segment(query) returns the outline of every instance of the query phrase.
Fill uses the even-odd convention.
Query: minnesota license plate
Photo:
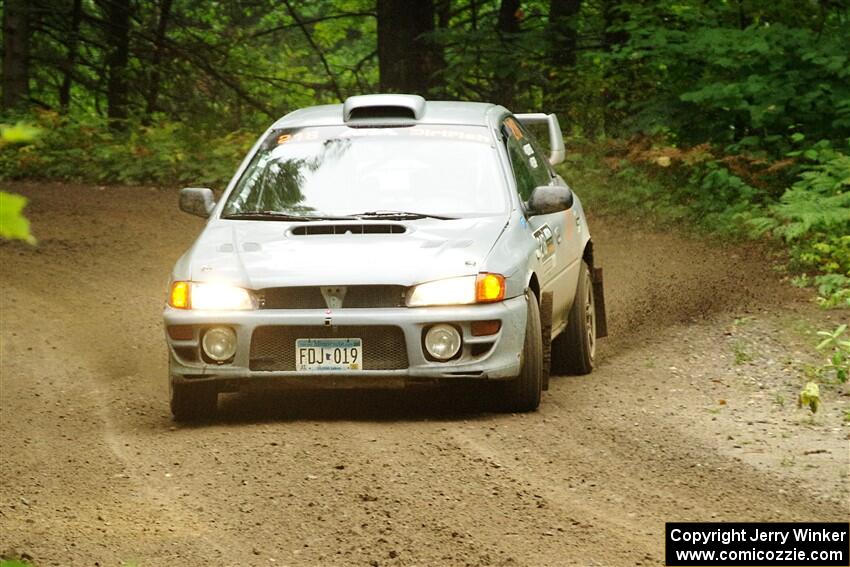
[[[330,372],[339,371],[362,370],[362,342],[360,338],[320,339],[308,338],[296,339],[295,351],[297,371],[315,371]]]

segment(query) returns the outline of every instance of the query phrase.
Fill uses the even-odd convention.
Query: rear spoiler
[[[549,161],[551,165],[556,165],[563,162],[565,158],[565,148],[562,134],[556,114],[534,113],[527,114],[516,114],[515,116],[518,121],[525,125],[547,123],[548,127],[550,142],[550,152]]]

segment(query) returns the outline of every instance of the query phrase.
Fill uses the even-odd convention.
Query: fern
[[[798,240],[808,235],[814,231],[823,231],[830,232],[839,229],[843,226],[850,226],[850,192],[829,196],[822,195],[796,184],[783,195],[780,203],[771,207],[771,211],[775,217],[781,224],[774,229],[775,233],[788,241]]]

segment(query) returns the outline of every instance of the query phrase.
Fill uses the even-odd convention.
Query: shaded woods
[[[850,303],[850,148],[850,14],[847,0],[730,0],[726,1],[510,0],[354,0],[194,2],[183,0],[5,0],[3,7],[3,124],[35,124],[42,132],[33,145],[5,144],[0,151],[3,178],[34,177],[129,183],[224,183],[260,129],[273,119],[301,106],[338,102],[351,95],[379,91],[412,92],[431,98],[493,101],[515,110],[558,112],[572,155],[564,172],[611,210],[639,209],[737,235],[772,237],[788,244],[790,266],[819,285],[828,304]]]
[[[175,1],[69,0],[62,2],[6,0],[3,17],[4,52],[3,107],[7,110],[43,109],[63,114],[83,113],[109,117],[113,129],[127,129],[127,119],[143,121],[161,117],[235,129],[263,121],[312,102],[337,102],[352,94],[376,91],[414,92],[432,98],[485,99],[518,108],[533,108],[544,102],[555,103],[559,112],[566,112],[569,98],[549,94],[578,88],[574,77],[590,70],[597,80],[605,78],[597,53],[611,53],[610,37],[627,37],[606,32],[607,27],[621,25],[627,11],[619,3],[552,0],[548,2],[427,0],[413,3],[401,0],[282,2],[236,2],[213,4]],[[572,102],[587,107],[590,103],[586,93]]]

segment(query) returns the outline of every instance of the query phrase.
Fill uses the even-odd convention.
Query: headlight
[[[423,283],[412,288],[408,295],[407,305],[411,307],[447,305],[455,305],[496,302],[505,299],[505,277],[499,274],[481,273],[476,276],[465,276]]]
[[[219,283],[199,283],[178,281],[172,284],[169,303],[173,307],[181,309],[212,310],[248,310],[257,308],[257,302],[255,296],[249,291],[243,288]]]
[[[407,305],[412,307],[440,305],[455,305],[476,303],[476,276],[465,276],[424,283],[416,286],[412,289],[408,296]]]
[[[238,287],[215,283],[192,283],[190,299],[192,309],[203,310],[240,310],[255,309],[256,305],[253,297],[248,290]]]

